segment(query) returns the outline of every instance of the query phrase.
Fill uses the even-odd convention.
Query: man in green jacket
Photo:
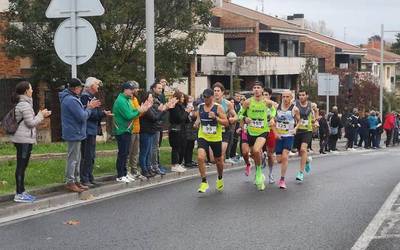
[[[136,118],[142,113],[146,112],[152,105],[152,103],[148,102],[143,103],[138,109],[133,108],[131,104],[131,98],[133,97],[134,93],[138,91],[139,86],[135,83],[131,82],[127,82],[122,84],[122,90],[115,101],[113,106],[114,122],[114,127],[113,131],[117,141],[118,147],[118,154],[116,163],[117,175],[117,182],[128,183],[135,180],[127,176],[127,171],[126,164],[130,146],[133,121]]]

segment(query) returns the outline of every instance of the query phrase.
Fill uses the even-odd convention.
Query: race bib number
[[[300,125],[304,127],[307,127],[309,125],[309,121],[307,120],[305,120],[301,119],[300,121]]]
[[[249,126],[256,128],[263,128],[264,126],[264,121],[262,120],[252,120],[251,125]]]
[[[217,127],[215,126],[206,125],[208,126],[203,126],[202,129],[203,129],[203,133],[208,134],[216,134],[217,132]]]
[[[288,131],[289,129],[289,124],[281,123],[277,123],[277,127],[279,130],[283,130]]]

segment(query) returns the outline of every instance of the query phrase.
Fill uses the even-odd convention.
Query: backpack
[[[19,126],[19,125],[23,120],[23,118],[19,121],[17,123],[15,111],[15,105],[3,118],[1,122],[1,128],[3,128],[7,135],[14,135],[16,132]]]

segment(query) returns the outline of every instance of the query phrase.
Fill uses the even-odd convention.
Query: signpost
[[[77,78],[77,65],[80,65],[88,61],[93,55],[97,46],[97,35],[92,25],[86,20],[80,17],[96,16],[100,16],[104,14],[104,8],[99,0],[52,0],[46,12],[46,18],[69,18],[60,24],[55,34],[54,41],[56,51],[61,60],[71,65],[71,72],[72,78]]]
[[[319,73],[318,76],[318,95],[321,96],[326,96],[327,98],[327,104],[326,102],[327,110],[327,115],[329,112],[330,105],[329,102],[329,97],[332,96],[338,96],[339,94],[339,76],[326,73]]]

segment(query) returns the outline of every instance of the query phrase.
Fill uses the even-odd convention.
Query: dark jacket
[[[360,125],[359,133],[365,135],[367,135],[369,132],[369,124],[368,117],[364,116],[366,117],[360,118],[359,117],[359,121],[358,121]]]
[[[105,117],[105,113],[99,108],[97,108],[92,110],[91,114],[87,122],[87,135],[91,135],[93,136],[97,135],[101,120]],[[89,91],[84,91],[80,99],[84,107],[86,108],[89,101],[90,102],[94,97]]]
[[[167,112],[162,112],[158,110],[160,103],[158,99],[154,98],[154,102],[152,107],[140,118],[140,121],[141,133],[154,133],[158,132],[162,130],[163,120]]]
[[[78,96],[66,88],[65,90],[59,93],[59,97],[61,106],[61,112],[62,134],[62,138],[66,141],[81,141],[85,139],[87,135],[86,133],[87,125],[87,121],[93,111],[89,109],[85,109]]]
[[[185,110],[184,104],[178,103],[174,108],[169,110],[169,116],[170,126],[170,130],[177,131],[183,131],[185,123],[188,118],[188,114]]]
[[[319,124],[319,134],[320,138],[324,138],[328,136],[329,136],[329,126],[327,121],[325,117],[323,117],[318,120]]]

